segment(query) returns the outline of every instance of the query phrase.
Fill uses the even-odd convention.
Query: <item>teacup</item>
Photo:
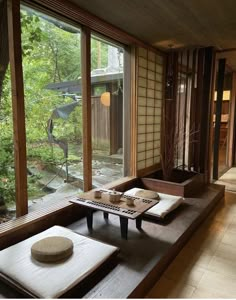
[[[130,197],[127,197],[126,199],[126,203],[129,207],[130,206],[134,205],[134,198]]]
[[[102,192],[100,190],[96,190],[95,192],[94,190],[94,197],[97,198],[101,198]]]

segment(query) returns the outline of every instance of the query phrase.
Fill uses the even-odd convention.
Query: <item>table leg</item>
[[[142,217],[138,217],[136,220],[136,228],[139,230],[141,230],[142,224]]]
[[[103,211],[104,219],[107,220],[108,220],[109,214],[110,213],[104,212]]]
[[[93,222],[93,210],[91,209],[87,209],[87,216],[86,214],[87,220],[87,226],[89,230],[92,230]]]
[[[128,218],[120,217],[120,222],[121,234],[122,238],[127,239],[128,225]]]

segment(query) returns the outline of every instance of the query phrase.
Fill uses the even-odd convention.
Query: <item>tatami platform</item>
[[[128,240],[123,240],[120,235],[120,231],[119,218],[115,216],[109,216],[109,221],[106,223],[101,212],[94,213],[94,219],[93,232],[88,231],[85,218],[82,219],[72,224],[68,227],[76,232],[96,239],[118,247],[120,248],[120,252],[118,264],[104,277],[94,286],[89,289],[82,291],[83,295],[75,295],[75,297],[82,296],[86,298],[119,298],[136,297],[141,298],[145,296],[155,283],[169,264],[178,253],[186,242],[197,228],[206,220],[207,216],[224,196],[224,187],[222,186],[211,184],[204,191],[192,198],[186,198],[185,203],[163,224],[147,221],[143,222],[141,232],[136,229],[135,222],[129,220],[129,225]],[[0,297],[5,298],[19,298],[20,295],[4,284],[0,282]]]

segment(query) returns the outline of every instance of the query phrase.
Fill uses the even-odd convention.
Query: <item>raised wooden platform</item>
[[[97,298],[121,298],[134,297],[143,298],[157,280],[161,274],[177,254],[192,234],[205,219],[209,213],[224,196],[224,186],[211,184],[206,187],[204,191],[192,198],[186,198],[184,205],[177,209],[168,222],[163,225],[153,222],[147,221],[143,221],[142,231],[137,231],[135,221],[130,220],[129,233],[129,240],[123,240],[120,235],[120,229],[119,218],[114,215],[109,217],[109,221],[106,223],[103,218],[102,212],[98,212],[94,214],[94,229],[92,233],[88,231],[85,217],[67,227],[77,232],[96,239],[116,246],[120,248],[120,260],[116,267],[95,285],[89,290],[80,291],[80,294],[75,294],[74,297]],[[5,298],[19,298],[20,296],[17,292],[9,288],[0,282],[0,297]]]
[[[224,187],[222,186],[211,184],[201,193],[192,198],[186,198],[184,205],[176,210],[175,215],[170,218],[170,223],[163,225],[154,222],[144,221],[142,227],[142,231],[137,230],[134,222],[130,221],[129,232],[129,240],[121,240],[119,228],[119,219],[115,216],[111,216],[107,225],[105,222],[100,212],[94,214],[94,231],[90,234],[87,229],[85,220],[81,220],[68,227],[78,232],[116,246],[120,248],[120,263],[102,280],[92,289],[83,296],[86,298],[125,298],[129,297],[142,298],[151,288],[165,269],[167,265],[171,262],[192,234],[205,219],[209,213],[224,196]]]

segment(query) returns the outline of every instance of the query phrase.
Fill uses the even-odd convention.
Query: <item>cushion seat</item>
[[[175,209],[184,201],[183,197],[170,195],[169,194],[159,193],[158,191],[159,198],[159,202],[151,208],[145,212],[145,215],[148,216],[148,215],[159,218],[164,218],[167,214]],[[126,195],[135,196],[140,190],[144,190],[143,189],[137,188],[133,188],[125,192]]]
[[[42,298],[57,298],[69,291],[75,286],[86,279],[86,278],[95,271],[112,256],[118,254],[118,248],[80,235],[74,232],[69,229],[58,226],[54,226],[46,230],[19,243],[0,251],[0,275],[5,281],[32,296]],[[51,263],[39,262],[31,257],[31,248],[34,243],[44,238],[54,236],[68,237],[73,243],[73,254],[67,260]]]
[[[73,252],[73,244],[71,240],[65,237],[57,236],[51,236],[49,237],[48,237],[38,241],[32,245],[31,250],[31,254],[33,258],[41,262],[55,262],[68,258]]]

